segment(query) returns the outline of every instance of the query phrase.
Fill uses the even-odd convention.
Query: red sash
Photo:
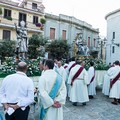
[[[95,77],[95,69],[94,71],[94,75],[91,80],[90,83],[92,83]]]
[[[75,63],[69,68],[69,73],[70,71],[76,64],[77,63]]]
[[[80,67],[78,71],[77,71],[73,77],[71,82],[71,86],[72,86],[74,81],[81,73],[84,68],[82,67]]]
[[[117,76],[110,82],[110,88],[112,88],[112,87],[116,81],[120,78],[120,71]]]
[[[65,65],[64,68],[65,69],[69,66]]]

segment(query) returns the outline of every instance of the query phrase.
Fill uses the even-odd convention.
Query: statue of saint
[[[25,55],[24,55],[28,50],[27,51],[28,42],[27,33],[27,29],[25,27],[25,23],[26,22],[22,21],[20,23],[20,27],[19,29],[15,23],[15,25],[17,36],[16,49],[16,53],[19,54],[19,53],[23,54],[22,56],[24,59]]]
[[[77,54],[80,55],[89,56],[89,49],[84,40],[82,40],[82,37],[80,33],[78,33],[75,39],[75,42],[78,48]]]

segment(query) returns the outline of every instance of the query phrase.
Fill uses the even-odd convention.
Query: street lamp
[[[116,47],[120,47],[120,43],[116,43],[115,44],[114,39],[110,40],[112,41],[112,44],[118,46]]]
[[[103,39],[98,36],[98,43],[100,50],[100,58],[103,59],[103,47],[106,43],[106,38],[103,38]]]

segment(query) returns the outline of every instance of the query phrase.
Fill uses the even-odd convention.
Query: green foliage
[[[43,56],[45,51],[43,49],[46,43],[47,43],[47,39],[45,38],[41,35],[37,34],[33,34],[31,38],[29,39],[28,52],[28,57],[31,59],[35,59],[40,56]]]
[[[16,73],[15,72],[16,68],[16,64],[14,58],[12,57],[5,57],[4,62],[2,62],[2,67],[0,67],[0,77],[4,77],[10,74]]]
[[[8,75],[15,73],[16,71],[17,62],[15,61],[14,57],[5,57],[4,63],[3,61],[1,68],[0,66],[0,79],[2,77],[6,77]],[[39,66],[38,65],[41,58],[36,58],[38,59],[29,60],[25,60],[26,64],[27,62],[28,67],[27,76],[40,76],[41,75],[41,71],[39,70]]]
[[[3,41],[1,41],[0,44],[0,58],[2,61],[5,60],[5,57],[11,57],[15,55],[15,41],[11,41],[5,40]]]
[[[43,18],[41,18],[40,21],[43,25],[44,24],[46,23],[46,20]]]
[[[11,20],[12,22],[12,18],[9,16],[6,17],[7,20]]]
[[[59,58],[57,59],[66,58],[68,57],[69,48],[71,47],[67,44],[67,41],[63,40],[55,40],[53,41],[49,44],[48,45],[46,48],[46,52],[47,50],[51,55],[53,58]]]
[[[91,61],[94,62],[94,66],[96,70],[108,70],[109,68],[110,67],[106,64],[100,59],[92,59],[89,58],[85,59],[85,66],[84,66],[88,71],[89,66],[90,68],[90,63]]]
[[[27,60],[26,58],[25,62],[27,63],[28,67],[27,76],[40,76],[41,74],[41,72],[39,68],[39,63],[41,58],[39,57],[36,59]]]
[[[2,15],[2,8],[0,8],[0,15]]]

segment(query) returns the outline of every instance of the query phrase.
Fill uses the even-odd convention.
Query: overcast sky
[[[43,0],[43,3],[45,7],[45,12],[50,13],[57,15],[62,14],[73,16],[92,25],[94,29],[95,28],[99,28],[100,30],[100,35],[105,36],[106,36],[106,25],[105,15],[108,14],[108,13],[120,8],[120,0]]]

